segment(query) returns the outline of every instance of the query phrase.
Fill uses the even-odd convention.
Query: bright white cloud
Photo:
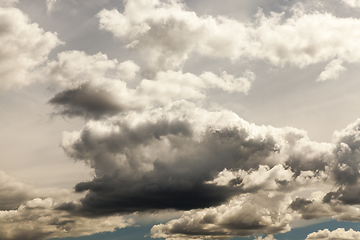
[[[45,32],[36,23],[31,23],[27,16],[19,10],[14,8],[0,8],[0,45],[2,46],[0,50],[0,90],[16,89],[27,85],[33,82],[39,77],[34,72],[35,68],[44,63],[47,59],[49,52],[60,43],[55,33]]]
[[[360,232],[354,231],[353,229],[349,229],[347,232],[344,228],[339,228],[333,231],[329,231],[328,229],[320,230],[317,232],[316,232],[309,234],[305,240],[319,239],[324,240],[345,240],[343,239],[350,240],[355,240],[360,239]]]
[[[338,59],[334,59],[328,64],[323,72],[322,71],[317,80],[318,81],[324,81],[333,79],[337,79],[339,76],[339,75],[341,72],[346,70],[346,68],[342,66],[343,61]]]
[[[151,230],[152,238],[179,239],[210,239],[229,238],[233,236],[249,236],[257,233],[268,234],[290,231],[289,223],[292,219],[291,215],[287,206],[291,198],[281,195],[269,196],[265,194],[250,194],[233,198],[230,202],[217,207],[209,208],[201,210],[193,210],[186,212],[178,219],[172,220],[165,224],[155,225]],[[272,239],[274,238],[268,237],[264,239]]]
[[[116,10],[103,10],[98,15],[100,22],[100,28],[111,32],[129,47],[134,48],[141,52],[141,56],[146,56],[145,63],[149,71],[154,71],[180,68],[188,58],[191,52],[197,52],[205,56],[221,58],[229,58],[234,61],[245,58],[252,60],[264,60],[276,66],[282,66],[289,64],[297,66],[301,68],[313,64],[340,59],[345,62],[360,62],[360,48],[357,42],[360,36],[360,20],[353,18],[339,18],[327,13],[314,12],[307,14],[300,14],[296,12],[288,18],[281,14],[273,13],[268,17],[259,11],[256,24],[247,24],[225,17],[201,16],[186,9],[183,4],[173,1],[168,2],[137,0],[128,0],[124,12],[120,13]],[[330,65],[320,77],[320,81],[336,77],[340,71],[344,70],[337,61],[336,69],[329,71]]]

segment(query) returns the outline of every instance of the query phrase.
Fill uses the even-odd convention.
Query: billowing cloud
[[[191,52],[196,52],[205,56],[220,58],[229,58],[234,61],[245,58],[252,60],[264,60],[276,66],[283,66],[287,64],[303,67],[321,62],[330,62],[328,66],[318,79],[323,80],[336,78],[343,69],[339,62],[360,62],[360,49],[356,41],[360,35],[360,31],[353,29],[359,29],[360,23],[359,19],[349,18],[339,18],[327,13],[314,12],[305,14],[295,10],[289,18],[282,14],[273,13],[269,16],[265,16],[261,11],[257,15],[257,21],[253,24],[243,23],[227,17],[199,16],[194,12],[190,11],[179,1],[170,1],[166,2],[158,0],[147,1],[143,0],[130,0],[126,2],[124,13],[115,10],[103,10],[98,15],[100,22],[100,28],[111,32],[125,43],[127,47],[137,49],[144,58],[145,64],[149,72],[180,68],[188,58]],[[336,65],[335,69],[330,69],[332,65]]]
[[[285,232],[290,230],[289,222],[293,220],[287,207],[289,203],[290,198],[283,195],[278,195],[270,196],[266,194],[250,194],[234,198],[230,202],[218,207],[209,208],[202,210],[185,212],[181,218],[172,220],[165,224],[156,225],[151,229],[152,237],[156,238],[175,239],[223,239],[231,238],[233,236],[248,236],[259,233],[266,234]],[[264,239],[273,239],[270,237]]]
[[[360,239],[360,232],[355,231],[352,229],[351,228],[347,231],[343,228],[339,228],[333,231],[329,231],[328,229],[320,230],[317,232],[316,232],[309,234],[305,240],[319,239],[324,240],[340,240],[344,239],[353,240]]]
[[[6,240],[40,240],[58,237],[74,237],[88,235],[106,231],[113,231],[119,228],[123,228],[132,224],[132,220],[126,221],[122,216],[112,216],[104,218],[98,218],[94,219],[70,216],[66,212],[57,210],[55,209],[56,203],[52,198],[47,198],[43,199],[39,198],[35,198],[35,199],[28,201],[15,210],[7,211],[0,211],[0,238]]]
[[[17,9],[13,8],[0,8],[0,45],[2,46],[0,50],[0,90],[16,89],[27,85],[33,82],[38,78],[42,78],[34,73],[35,68],[39,66],[45,62],[50,51],[56,46],[60,44],[60,42],[55,33],[46,32],[35,23],[31,23],[28,17],[24,13]]]
[[[325,169],[315,169],[311,163],[328,165],[328,156],[331,152],[331,145],[311,142],[303,131],[291,128],[278,129],[264,126],[256,126],[243,120],[233,113],[228,111],[211,112],[196,107],[192,104],[182,101],[161,108],[157,108],[140,113],[134,112],[124,115],[119,115],[106,121],[90,121],[82,131],[64,134],[62,146],[69,157],[86,162],[95,170],[96,177],[91,181],[77,184],[76,192],[89,191],[85,198],[81,200],[81,205],[68,205],[63,207],[89,214],[106,214],[112,212],[124,212],[147,211],[166,209],[186,210],[216,206],[225,202],[235,195],[242,193],[281,189],[288,191],[325,179]],[[228,179],[222,182],[221,177],[226,168],[234,174]],[[291,158],[302,158],[305,165],[291,164]]]
[[[133,224],[133,220],[124,218],[116,215],[104,218],[99,218],[93,219],[76,216],[70,216],[67,212],[56,209],[60,203],[68,201],[75,201],[78,197],[69,190],[53,189],[40,189],[28,184],[8,175],[4,172],[0,172],[0,207],[0,239],[9,240],[40,240],[57,237],[83,236],[106,231],[113,231],[118,228],[122,228]]]
[[[359,172],[360,154],[360,119],[359,119],[353,123],[348,125],[344,130],[335,132],[334,135],[334,141],[336,144],[336,148],[334,151],[334,155],[336,156],[336,160],[333,164],[333,170],[335,179],[338,184],[346,184],[353,185],[357,184],[360,176]]]
[[[112,60],[108,59],[106,55],[99,53],[95,55],[88,55],[83,52],[73,51],[60,53],[58,57],[58,61],[53,61],[47,65],[46,74],[54,83],[54,87],[62,89],[62,91],[57,93],[49,102],[60,109],[58,113],[69,116],[79,116],[98,119],[104,116],[110,116],[115,115],[120,112],[131,110],[139,110],[151,106],[165,104],[174,100],[187,99],[202,99],[206,97],[205,90],[211,88],[218,88],[228,92],[237,92],[246,93],[250,90],[251,82],[255,77],[252,72],[246,71],[242,77],[235,77],[225,72],[218,76],[210,72],[205,72],[199,76],[189,73],[184,73],[180,71],[172,71],[158,72],[153,79],[144,79],[134,88],[127,87],[127,81],[135,78],[139,68],[133,61],[126,61],[122,63],[118,63],[116,59]]]

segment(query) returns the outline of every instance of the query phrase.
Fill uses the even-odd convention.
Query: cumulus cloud
[[[328,144],[311,142],[303,131],[291,128],[279,129],[251,124],[243,120],[233,113],[228,111],[211,112],[197,107],[191,103],[180,101],[162,108],[157,108],[140,113],[136,112],[116,116],[106,121],[91,121],[79,132],[65,133],[61,145],[68,156],[76,160],[84,161],[94,168],[96,176],[92,181],[77,184],[76,191],[90,191],[79,205],[69,204],[63,206],[70,210],[83,212],[85,214],[106,214],[112,212],[124,212],[147,211],[166,209],[186,210],[216,206],[241,193],[280,189],[287,191],[327,179],[324,170],[314,169],[311,163],[323,162],[326,166],[332,147]],[[292,165],[288,159],[301,157],[304,161],[304,166]],[[233,173],[227,181],[219,180],[227,170]]]
[[[317,232],[316,232],[309,234],[305,240],[317,239],[328,240],[339,240],[346,239],[353,240],[360,239],[360,232],[355,231],[352,229],[351,228],[347,231],[343,228],[339,228],[333,231],[329,231],[328,229],[320,230]]]
[[[20,180],[10,176],[1,171],[0,174],[0,231],[0,239],[9,240],[40,240],[57,237],[65,237],[89,235],[100,232],[109,231],[113,231],[118,228],[122,228],[133,224],[133,220],[124,218],[116,215],[104,218],[99,218],[93,219],[69,215],[68,212],[62,211],[56,208],[62,203],[68,201],[77,201],[78,197],[69,190],[57,189],[39,189],[32,185],[24,183]]]
[[[333,164],[333,171],[335,179],[338,184],[355,185],[358,181],[360,176],[359,172],[360,154],[360,119],[359,119],[353,123],[348,125],[344,130],[340,131],[336,131],[334,134],[334,141],[336,144],[336,148],[334,151],[334,155],[336,156],[336,160]]]
[[[104,116],[110,116],[115,115],[120,112],[131,110],[139,110],[151,106],[165,104],[174,100],[187,99],[202,99],[206,97],[205,90],[211,88],[218,88],[228,92],[235,92],[246,93],[250,90],[251,82],[255,77],[252,72],[246,71],[242,77],[236,77],[225,72],[218,76],[210,72],[205,72],[199,76],[189,73],[184,73],[181,71],[172,71],[158,72],[153,79],[144,79],[134,88],[127,87],[127,81],[135,78],[139,68],[134,62],[130,61],[118,63],[116,59],[110,60],[105,54],[99,53],[95,55],[88,55],[83,52],[73,51],[60,53],[57,61],[53,61],[48,64],[45,70],[45,75],[49,77],[54,84],[54,88],[61,89],[49,102],[59,108],[58,114],[70,116],[79,116],[98,119]]]
[[[58,237],[60,238],[67,237],[74,237],[88,235],[106,231],[113,231],[119,228],[123,228],[132,224],[132,220],[126,221],[122,216],[112,216],[104,218],[98,218],[94,219],[71,216],[66,212],[60,211],[55,209],[56,203],[53,198],[46,198],[44,199],[37,198],[28,201],[15,210],[7,211],[0,211],[0,238],[6,240],[40,240]]]
[[[46,61],[49,53],[52,49],[61,43],[55,33],[46,32],[35,23],[31,23],[28,17],[24,13],[17,9],[13,8],[0,8],[0,45],[2,46],[0,50],[0,90],[16,89],[27,85],[39,78],[34,72],[35,69]]]
[[[193,210],[185,213],[178,219],[172,220],[165,224],[156,225],[151,229],[152,237],[156,238],[175,239],[182,239],[186,238],[191,239],[213,239],[230,238],[233,236],[248,236],[259,233],[266,234],[270,234],[284,232],[290,230],[289,223],[292,219],[287,207],[290,199],[282,195],[269,196],[265,194],[248,194],[233,199],[229,202],[218,207],[209,208],[197,211]],[[272,239],[270,237],[264,239]]]
[[[100,28],[111,32],[125,43],[128,48],[133,48],[139,51],[141,56],[147,56],[144,60],[147,71],[154,72],[161,70],[179,69],[193,51],[205,56],[220,58],[229,58],[234,61],[245,58],[252,60],[264,60],[276,66],[283,66],[287,64],[303,67],[321,62],[331,61],[319,78],[321,81],[337,77],[340,72],[344,70],[338,59],[345,62],[360,62],[360,49],[356,41],[360,35],[360,31],[353,29],[359,29],[360,23],[359,19],[349,18],[339,18],[327,13],[316,12],[305,14],[300,14],[295,11],[292,16],[286,18],[284,14],[273,13],[269,16],[265,16],[262,12],[257,13],[257,22],[253,24],[240,22],[227,17],[199,16],[194,12],[188,10],[183,3],[178,1],[142,0],[131,0],[126,2],[124,13],[115,10],[102,10],[98,15],[100,22]],[[335,70],[330,68],[335,66]]]

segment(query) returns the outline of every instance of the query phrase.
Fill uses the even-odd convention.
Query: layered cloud
[[[359,239],[360,237],[360,232],[355,231],[352,229],[347,230],[349,231],[344,230],[346,229],[340,228],[333,231],[329,231],[328,229],[320,230],[317,232],[309,234],[305,240],[319,239],[326,240],[334,240],[347,239],[352,240]]]
[[[257,22],[253,24],[240,22],[227,17],[199,16],[194,12],[187,10],[183,4],[177,1],[171,1],[165,2],[157,0],[148,1],[142,0],[132,0],[126,2],[124,13],[114,10],[103,10],[98,15],[100,22],[100,28],[111,32],[125,43],[127,47],[137,49],[144,58],[145,64],[149,72],[180,68],[189,57],[192,52],[196,52],[202,55],[214,58],[229,58],[234,61],[241,59],[264,60],[276,66],[282,66],[289,64],[297,66],[301,68],[322,62],[330,62],[325,71],[321,73],[318,80],[322,81],[335,78],[345,69],[340,63],[345,62],[359,62],[360,52],[357,41],[360,35],[359,27],[360,20],[352,18],[339,18],[327,13],[314,12],[305,14],[298,9],[293,12],[292,16],[286,18],[284,14],[273,13],[269,16],[265,16],[262,12],[257,13]]]
[[[88,235],[105,231],[111,231],[131,225],[133,221],[116,215],[104,218],[99,218],[93,219],[76,216],[70,216],[67,212],[56,209],[59,204],[65,201],[75,201],[79,198],[68,190],[50,189],[39,189],[29,184],[26,184],[21,181],[2,172],[1,171],[0,178],[1,185],[0,202],[1,207],[0,212],[0,239],[9,240],[40,240],[58,237],[72,237]]]
[[[197,211],[193,210],[189,212],[185,212],[180,219],[172,220],[165,224],[156,225],[151,229],[152,237],[156,238],[177,239],[226,239],[235,236],[248,236],[259,233],[266,234],[270,234],[284,232],[290,230],[289,224],[292,219],[289,209],[287,207],[290,199],[282,194],[278,195],[270,196],[266,194],[248,194],[233,199],[229,202],[220,206]],[[264,239],[271,239],[270,237]]]
[[[121,112],[132,110],[139,110],[151,106],[161,105],[175,100],[186,99],[193,100],[206,98],[206,89],[213,88],[218,88],[228,92],[235,92],[246,93],[250,90],[251,82],[254,78],[254,74],[247,70],[242,77],[236,77],[225,72],[218,76],[210,72],[205,72],[199,76],[189,73],[184,73],[181,71],[162,71],[157,73],[153,79],[144,79],[134,88],[127,87],[127,82],[135,78],[140,69],[134,62],[130,61],[118,63],[116,59],[110,60],[106,55],[99,53],[95,55],[88,55],[83,52],[73,51],[60,53],[57,61],[50,62],[47,66],[44,74],[54,83],[54,87],[61,90],[49,102],[59,108],[58,114],[70,116],[79,116],[98,119],[104,116],[111,116]]]
[[[54,47],[60,44],[60,42],[55,33],[46,32],[35,23],[31,23],[28,17],[24,13],[17,9],[13,8],[0,8],[0,45],[2,46],[0,50],[0,90],[17,89],[33,82],[41,77],[34,73],[34,70],[46,61],[49,53]]]

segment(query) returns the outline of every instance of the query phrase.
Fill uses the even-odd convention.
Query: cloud
[[[178,1],[170,1],[166,2],[157,0],[148,1],[142,0],[128,0],[125,5],[125,11],[121,13],[115,9],[111,10],[103,10],[97,15],[100,22],[100,28],[111,32],[125,43],[128,48],[133,48],[140,52],[140,56],[147,56],[143,59],[148,72],[153,72],[181,68],[192,52],[213,58],[228,58],[235,61],[242,59],[257,60],[264,60],[272,65],[279,66],[290,64],[301,68],[322,62],[331,61],[324,72],[320,75],[319,80],[324,80],[337,77],[344,68],[340,65],[340,61],[352,63],[360,61],[360,49],[357,43],[360,32],[353,29],[359,29],[360,23],[359,19],[351,18],[339,18],[327,13],[314,12],[306,13],[295,11],[287,18],[285,14],[272,13],[268,17],[260,11],[256,16],[258,20],[252,24],[240,22],[224,16],[199,16],[194,12],[188,10],[184,4]],[[329,69],[334,65],[336,69]]]
[[[57,210],[55,209],[56,203],[53,198],[47,198],[43,199],[39,198],[35,198],[35,199],[28,201],[15,210],[9,211],[0,211],[0,238],[6,240],[40,240],[52,238],[74,237],[88,235],[106,231],[113,231],[119,228],[123,228],[132,224],[132,220],[126,221],[122,216],[112,216],[104,218],[98,218],[94,219],[70,216],[66,212]]]
[[[77,201],[79,196],[74,194],[70,190],[56,189],[39,189],[32,185],[24,183],[20,180],[10,176],[1,171],[0,174],[0,207],[0,239],[9,240],[40,240],[58,237],[71,237],[82,236],[107,231],[113,231],[118,228],[122,228],[133,224],[133,220],[116,215],[104,218],[98,218],[94,219],[75,216],[71,216],[65,211],[58,210],[57,208],[61,203],[69,201]]]
[[[31,83],[38,79],[42,78],[33,71],[38,67],[45,62],[50,51],[55,47],[61,43],[55,33],[45,32],[35,23],[31,23],[28,17],[24,13],[17,9],[13,8],[0,8],[0,45],[2,46],[0,50],[0,90],[18,89]]]
[[[344,239],[355,240],[360,238],[360,232],[355,231],[352,229],[351,228],[347,231],[346,232],[344,228],[339,228],[333,231],[329,231],[328,229],[320,230],[317,232],[316,232],[309,234],[305,240],[317,239],[328,240],[337,240]]]
[[[6,6],[5,7],[11,6],[16,3],[18,3],[18,0],[0,0],[0,7]]]
[[[26,184],[2,171],[0,171],[0,211],[3,210],[11,210],[16,209],[29,198],[30,192],[31,187],[27,184]]]
[[[322,71],[317,80],[318,81],[324,81],[333,79],[337,79],[339,76],[339,75],[341,72],[346,70],[346,68],[342,66],[343,61],[338,59],[334,59],[328,64],[323,72]]]
[[[340,131],[336,131],[334,134],[334,140],[333,140],[336,144],[336,149],[334,149],[334,154],[336,158],[336,161],[334,161],[332,168],[336,182],[339,184],[353,185],[357,183],[360,177],[359,173],[360,141],[360,119],[359,119],[353,123],[348,125],[344,130]]]
[[[90,191],[81,201],[81,205],[67,205],[75,211],[79,211],[85,214],[105,214],[117,212],[151,211],[165,209],[186,210],[216,206],[225,202],[235,195],[263,190],[270,191],[280,189],[290,191],[324,180],[324,170],[314,169],[312,163],[322,162],[326,165],[332,148],[327,144],[320,144],[309,141],[305,132],[290,128],[279,129],[251,124],[243,120],[233,113],[228,111],[209,112],[185,101],[181,101],[159,108],[150,109],[141,113],[135,112],[117,115],[106,121],[91,121],[79,132],[65,133],[61,145],[68,156],[76,160],[84,161],[94,168],[96,176],[92,181],[77,184],[75,189],[79,192]],[[298,157],[303,159],[305,167],[288,165],[289,159]],[[233,173],[233,177],[221,184],[219,179],[226,169]]]
[[[351,7],[355,8],[359,8],[360,6],[360,1],[358,0],[342,0],[342,2]]]
[[[47,10],[47,12],[48,14],[52,12],[54,9],[55,3],[56,5],[57,0],[46,0]]]
[[[243,77],[236,77],[225,72],[218,76],[210,72],[205,72],[199,76],[189,73],[184,73],[180,71],[174,71],[158,72],[153,79],[144,79],[134,88],[127,87],[127,82],[136,77],[139,68],[133,61],[126,61],[119,64],[116,59],[112,60],[108,59],[106,55],[101,53],[94,55],[88,55],[83,52],[74,51],[60,53],[57,61],[50,62],[44,69],[44,75],[51,79],[54,89],[62,89],[48,102],[59,109],[58,114],[69,116],[79,116],[98,119],[104,116],[111,116],[121,112],[132,110],[139,110],[151,106],[156,106],[168,103],[174,100],[187,99],[202,99],[206,97],[205,90],[212,88],[218,88],[228,92],[235,92],[246,93],[250,90],[251,82],[255,77],[253,73],[249,71],[245,72]]]
[[[290,229],[289,223],[292,219],[287,207],[290,199],[283,194],[279,195],[270,196],[266,194],[251,194],[233,198],[230,202],[217,207],[200,210],[193,210],[185,213],[178,219],[172,220],[165,224],[155,225],[151,230],[152,238],[178,239],[182,239],[186,238],[191,239],[227,239],[236,236],[249,236],[255,234],[272,234],[289,231]],[[274,238],[268,237],[264,239],[272,239]]]
[[[259,237],[254,240],[277,240],[271,235],[266,236],[265,238]]]

